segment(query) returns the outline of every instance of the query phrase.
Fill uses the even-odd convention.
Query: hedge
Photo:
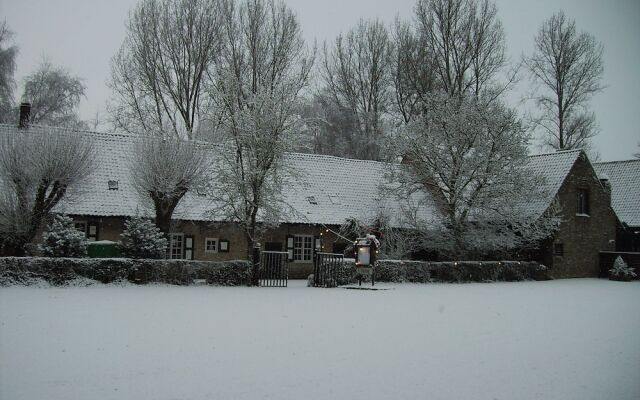
[[[441,282],[457,283],[472,282],[515,281],[534,280],[546,280],[551,279],[547,267],[536,262],[526,261],[488,261],[478,262],[472,261],[450,262],[401,261],[395,260],[381,260],[376,263],[375,272],[375,279],[379,282],[409,282],[418,283]],[[343,269],[337,272],[337,284],[342,285],[354,283],[358,280],[354,261],[345,261]]]
[[[106,283],[122,281],[127,281],[138,284],[154,283],[164,283],[180,285],[187,285],[192,284],[197,280],[202,280],[209,284],[227,286],[249,285],[251,276],[250,265],[247,261],[236,261],[214,262],[179,260],[160,260],[117,258],[94,259],[84,258],[13,257],[0,257],[0,286],[17,285],[29,285],[42,279],[53,285],[64,285],[78,278],[87,278]]]

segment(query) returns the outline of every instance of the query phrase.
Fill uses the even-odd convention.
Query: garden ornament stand
[[[370,234],[365,237],[357,239],[354,244],[355,250],[356,266],[356,270],[358,277],[359,286],[361,286],[363,275],[369,275],[373,287],[375,284],[375,271],[374,271],[376,260],[380,245],[380,243],[376,236]]]

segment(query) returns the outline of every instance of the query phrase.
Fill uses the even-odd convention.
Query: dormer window
[[[335,205],[339,205],[341,204],[340,199],[341,198],[337,195],[335,195],[331,194],[333,195],[328,195],[329,199],[331,203],[331,204]]]
[[[195,190],[197,195],[203,197],[207,196],[207,189],[204,185],[200,185],[195,188]]]
[[[114,180],[109,180],[108,183],[108,189],[111,190],[118,190],[118,181]]]

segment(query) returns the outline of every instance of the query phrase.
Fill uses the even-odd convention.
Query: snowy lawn
[[[376,291],[306,288],[303,282],[290,282],[290,288],[243,288],[147,286],[103,286],[59,288],[0,288],[0,399],[386,399],[640,399],[640,282],[625,283],[586,279],[524,283],[395,285],[393,290]]]

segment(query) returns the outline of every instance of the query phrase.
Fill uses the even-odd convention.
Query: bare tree
[[[127,25],[127,35],[121,49],[113,58],[110,84],[114,97],[109,107],[112,119],[116,128],[129,132],[171,132],[177,137],[192,138],[204,113],[202,100],[205,87],[205,79],[219,48],[220,0],[142,0],[130,15]]]
[[[349,157],[354,154],[353,147],[357,141],[358,132],[357,123],[351,111],[335,103],[326,90],[322,89],[317,93],[304,100],[300,116],[304,124],[304,128],[301,133],[307,133],[306,141],[296,151],[330,155],[342,157]]]
[[[212,195],[216,206],[214,212],[223,214],[226,219],[239,223],[245,234],[248,249],[248,258],[252,259],[252,250],[260,234],[260,227],[277,223],[284,208],[281,191],[286,166],[283,161],[284,152],[294,143],[299,121],[297,117],[301,91],[307,84],[314,57],[307,51],[296,15],[283,2],[248,0],[236,7],[233,2],[226,2],[223,22],[224,42],[213,80],[215,84],[212,98],[220,112],[221,137]],[[257,283],[258,271],[253,270],[253,282]],[[259,216],[262,224],[258,225]]]
[[[515,242],[518,229],[524,231],[525,226],[531,225],[531,216],[522,208],[527,198],[539,192],[540,182],[522,167],[526,162],[528,135],[514,112],[494,100],[468,94],[461,98],[443,92],[429,96],[427,107],[429,111],[419,120],[408,125],[398,143],[400,155],[405,158],[398,179],[403,183],[398,195],[405,198],[410,194],[420,190],[431,193],[439,210],[443,216],[441,236],[450,248],[440,249],[460,257],[468,256],[479,249],[478,243],[484,240],[488,247],[493,236],[495,245],[509,242],[506,238],[507,233],[511,233],[511,242]]]
[[[140,196],[144,200],[151,200],[154,206],[156,226],[166,235],[171,231],[171,221],[174,210],[187,192],[196,190],[200,186],[207,182],[208,170],[207,146],[200,143],[158,135],[156,136],[142,136],[136,143],[130,167],[133,183]]]
[[[345,35],[339,35],[330,49],[325,44],[321,70],[324,84],[333,101],[340,108],[349,110],[356,123],[357,131],[348,147],[353,152],[351,156],[364,159],[380,159],[380,145],[385,131],[383,119],[384,115],[389,112],[392,99],[391,87],[392,83],[391,71],[393,47],[388,31],[382,22],[378,20],[369,21],[361,20],[356,27],[352,29]]]
[[[9,29],[5,20],[0,25],[0,123],[14,122],[9,120],[14,106],[14,100],[13,93],[15,89],[15,82],[14,75],[16,68],[16,58],[18,51],[17,47],[8,44],[13,34]]]
[[[395,111],[402,123],[406,124],[412,121],[424,112],[425,97],[432,93],[436,84],[435,68],[432,51],[423,42],[410,24],[397,19],[394,24],[393,37],[394,41],[393,78],[395,99],[394,103]]]
[[[84,127],[77,114],[77,108],[82,97],[84,97],[86,88],[81,78],[74,76],[64,68],[54,67],[46,58],[35,71],[25,78],[24,93],[21,100],[31,103],[30,123],[71,128]]]
[[[595,121],[595,115],[588,110],[588,103],[592,96],[603,89],[601,82],[603,71],[603,45],[597,42],[591,34],[576,31],[575,22],[566,18],[565,14],[561,11],[544,22],[535,40],[535,50],[532,56],[524,59],[534,81],[538,85],[539,91],[534,97],[541,114],[537,120],[537,125],[541,130],[545,139],[545,144],[555,149],[560,150],[589,147],[591,138],[597,134],[597,125]]]
[[[95,157],[93,143],[89,138],[72,131],[49,128],[32,128],[25,130],[4,126],[0,130],[0,227],[3,255],[24,255],[28,244],[33,240],[42,224],[49,216],[56,205],[72,190],[76,188],[92,171]]]
[[[497,9],[494,3],[488,0],[419,0],[416,6],[417,29],[422,47],[430,53],[430,62],[425,67],[434,69],[436,77],[436,89],[444,91],[451,96],[471,93],[478,95],[487,90],[496,91],[496,78],[507,63],[504,31],[501,23],[497,17]],[[503,85],[497,92],[501,92],[507,85]]]

